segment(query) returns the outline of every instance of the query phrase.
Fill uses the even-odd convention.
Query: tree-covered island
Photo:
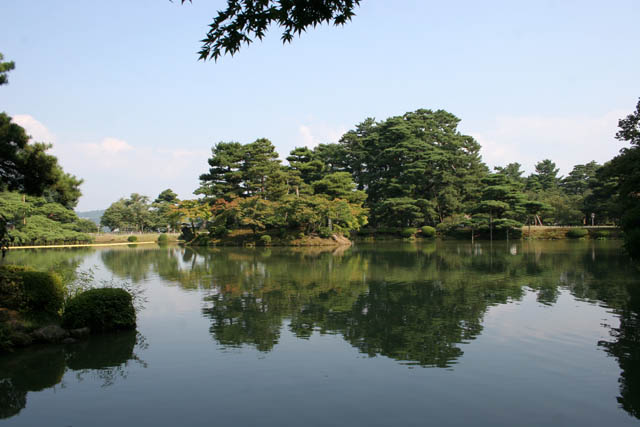
[[[634,211],[623,208],[622,200],[634,200],[622,184],[633,175],[619,169],[620,157],[636,152],[630,149],[603,166],[593,162],[576,166],[563,178],[553,160],[545,159],[536,164],[535,172],[526,177],[518,162],[490,170],[482,161],[478,142],[458,130],[459,119],[448,111],[421,109],[379,121],[369,118],[344,134],[338,143],[296,148],[289,153],[284,164],[271,141],[262,137],[248,144],[231,141],[219,142],[212,147],[208,170],[200,176],[200,182],[194,193],[199,198],[179,201],[171,190],[166,190],[153,202],[135,193],[112,204],[102,217],[102,225],[115,229],[130,231],[182,229],[184,239],[193,244],[337,244],[342,237],[352,238],[356,235],[389,235],[408,238],[417,236],[432,237],[434,229],[444,236],[466,238],[516,238],[521,236],[524,225],[614,225],[634,222],[626,218]],[[605,237],[608,231],[592,231],[591,237]],[[576,230],[570,237],[586,236],[586,230]],[[620,127],[637,116],[637,112],[621,122]],[[617,138],[626,140],[620,131]]]

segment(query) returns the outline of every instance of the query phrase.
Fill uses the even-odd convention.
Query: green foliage
[[[138,240],[136,236],[130,235],[132,236],[128,236],[127,241],[130,242],[136,242]]]
[[[436,230],[434,227],[428,226],[424,226],[422,227],[421,228],[421,236],[424,238],[434,238],[436,235]]]
[[[229,234],[229,230],[226,226],[222,225],[214,225],[210,227],[209,228],[209,234],[214,237],[219,238],[225,237]]]
[[[610,236],[610,232],[606,230],[590,230],[589,233],[590,238],[594,239],[598,239],[602,240],[607,238]]]
[[[72,298],[67,304],[64,311],[62,323],[63,327],[71,329],[87,327],[96,332],[103,332],[124,329],[130,329],[136,327],[136,317],[132,295],[123,289],[111,288],[99,288],[83,292]]]
[[[167,234],[163,233],[159,235],[157,241],[160,244],[167,244],[168,240],[168,238]]]
[[[88,219],[82,218],[78,218],[73,225],[73,230],[82,233],[96,233],[99,231],[98,227],[96,223]]]
[[[47,201],[61,204],[68,209],[74,208],[81,194],[79,187],[82,181],[71,175],[65,173],[60,166],[56,157],[45,152],[51,148],[50,144],[38,142],[31,142],[25,130],[4,113],[0,113],[0,191],[17,191],[30,195],[44,197]]]
[[[24,312],[51,315],[56,316],[62,307],[64,300],[64,287],[58,274],[46,272],[39,272],[27,267],[17,266],[0,266],[0,306]]]
[[[588,231],[587,229],[579,228],[573,228],[575,229],[570,229],[566,234],[567,237],[572,238],[583,238],[587,236],[588,235]]]
[[[342,25],[351,20],[355,7],[359,5],[360,0],[324,0],[312,2],[298,2],[270,0],[227,0],[227,9],[218,11],[217,15],[209,26],[209,30],[202,42],[202,47],[199,53],[199,58],[203,60],[212,59],[216,60],[224,54],[234,55],[243,44],[249,45],[256,38],[261,41],[269,28],[274,24],[284,28],[281,38],[283,43],[292,41],[295,34],[300,34],[308,28],[313,28],[324,23],[336,25]],[[181,0],[182,4],[187,0]]]
[[[92,238],[83,232],[88,225],[75,214],[72,210],[68,209],[57,203],[48,202],[44,197],[27,196],[14,192],[2,192],[0,196],[0,214],[8,224],[12,225],[13,229],[7,230],[9,235],[13,240],[12,245],[43,245],[50,244],[83,243],[91,242]]]
[[[34,313],[43,313],[53,315],[57,315],[63,306],[64,300],[64,287],[61,279],[57,274],[48,272],[28,271],[22,272],[23,285],[27,303],[28,310]]]
[[[0,307],[21,311],[26,310],[27,306],[26,296],[24,292],[23,281],[23,274],[28,271],[35,271],[28,267],[12,265],[4,265],[0,267]]]
[[[414,237],[418,230],[417,228],[409,227],[405,228],[403,228],[401,232],[401,236],[404,238]]]
[[[260,238],[261,243],[265,246],[269,246],[271,243],[272,238],[271,237],[270,235],[262,235]]]
[[[377,122],[369,118],[341,137],[340,145],[345,153],[348,171],[352,173],[358,189],[367,189],[366,207],[371,211],[370,222],[375,226],[397,226],[404,227],[427,223],[438,223],[448,216],[469,210],[477,199],[480,180],[486,172],[486,167],[481,161],[479,152],[480,146],[472,137],[462,134],[456,129],[460,119],[445,111],[422,109]]]
[[[330,238],[333,233],[331,229],[328,227],[320,226],[317,231],[320,238]]]
[[[1,52],[0,54],[0,85],[3,85],[8,83],[7,73],[15,68],[15,63],[12,61],[3,62],[4,58],[3,54]]]

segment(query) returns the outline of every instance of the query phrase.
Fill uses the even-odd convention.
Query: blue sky
[[[222,0],[193,0],[193,4],[155,0],[75,1],[26,0],[0,3],[0,51],[17,66],[9,76],[9,85],[0,87],[0,108],[28,129],[34,139],[54,143],[54,150],[65,170],[85,179],[78,210],[101,209],[134,191],[154,197],[167,187],[187,199],[198,185],[198,175],[206,171],[210,146],[219,141],[236,140],[245,143],[264,136],[272,140],[283,158],[295,146],[337,141],[341,134],[369,116],[381,119],[420,108],[445,109],[461,118],[460,131],[474,136],[483,145],[483,158],[490,167],[519,161],[529,173],[537,161],[551,157],[566,175],[574,164],[611,159],[624,144],[613,140],[618,119],[632,111],[640,95],[640,31],[640,2],[635,0],[514,2],[510,1],[454,1],[448,2],[363,0],[352,22],[341,28],[322,26],[283,46],[278,28],[272,28],[265,39],[215,63],[196,60],[200,41],[217,10],[227,3]]]

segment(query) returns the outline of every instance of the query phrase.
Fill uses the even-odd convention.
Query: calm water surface
[[[94,269],[98,278],[128,281],[146,297],[136,332],[99,336],[75,345],[33,348],[0,357],[0,424],[12,426],[225,425],[301,426],[484,425],[488,426],[541,425],[619,426],[637,425],[640,417],[640,272],[624,254],[618,242],[559,242],[468,244],[459,242],[362,244],[346,249],[333,250],[313,248],[193,249],[174,247],[21,251],[12,251],[5,261],[56,270],[71,280],[75,271]]]

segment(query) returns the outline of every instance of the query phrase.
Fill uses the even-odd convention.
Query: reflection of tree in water
[[[202,312],[212,320],[210,331],[218,342],[226,346],[252,345],[261,351],[270,351],[279,340],[282,324],[288,319],[290,330],[299,338],[307,338],[315,331],[322,333],[339,333],[356,348],[369,355],[381,355],[426,366],[449,366],[464,353],[458,345],[473,339],[481,332],[483,316],[490,306],[520,299],[528,289],[535,291],[539,302],[550,305],[555,303],[562,289],[568,289],[578,298],[598,297],[601,301],[626,299],[626,292],[611,286],[604,290],[593,285],[604,272],[593,257],[589,246],[548,251],[545,245],[524,245],[515,253],[497,244],[494,250],[486,246],[460,244],[434,250],[432,245],[395,246],[348,251],[339,258],[324,253],[306,256],[274,251],[265,259],[250,251],[231,251],[212,254],[203,252],[198,275],[209,277],[207,286],[216,290],[206,300],[211,303]],[[611,262],[621,268],[627,263],[613,250],[600,252],[606,264]]]
[[[273,249],[163,249],[141,254],[137,251],[121,251],[120,261],[107,264],[126,275],[127,264],[135,266],[133,276],[139,277],[153,269],[162,277],[186,289],[211,289],[203,314],[211,318],[210,333],[223,346],[251,345],[262,351],[270,351],[278,343],[283,323],[288,320],[290,330],[299,338],[308,338],[313,332],[342,334],[348,342],[366,354],[381,355],[426,366],[449,366],[464,354],[459,344],[475,338],[481,331],[482,318],[490,306],[520,299],[527,289],[533,290],[541,304],[554,305],[563,289],[568,290],[575,298],[611,307],[620,318],[620,327],[612,330],[613,341],[599,343],[607,352],[618,359],[622,371],[619,403],[629,413],[640,418],[640,336],[638,318],[640,297],[635,296],[637,283],[629,283],[630,277],[636,277],[628,260],[615,246],[597,246],[590,242],[521,242],[515,251],[500,243],[489,244],[441,243],[379,245],[351,248],[338,254],[323,248]]]
[[[64,346],[59,345],[25,349],[0,358],[0,418],[7,418],[18,414],[27,405],[27,394],[53,387],[61,382],[66,371],[77,371],[80,380],[87,374],[95,375],[102,383],[103,387],[111,385],[119,378],[126,378],[128,372],[127,367],[130,361],[136,361],[146,368],[146,364],[135,354],[135,349],[143,349],[147,346],[144,337],[134,331],[125,331],[114,334],[92,336],[86,340],[75,344]]]
[[[636,418],[640,418],[640,292],[640,288],[636,282],[635,286],[628,286],[630,297],[627,304],[615,311],[619,317],[620,323],[618,328],[612,328],[610,333],[614,341],[602,341],[598,343],[610,355],[616,358],[622,371],[619,381],[620,385],[620,395],[617,399],[623,409]]]
[[[10,253],[4,260],[0,260],[0,265],[5,264],[29,265],[41,271],[52,271],[60,275],[65,283],[71,282],[75,277],[75,273],[82,260],[94,250],[87,248],[65,248],[63,249],[52,249],[44,251],[35,249],[10,251]]]

